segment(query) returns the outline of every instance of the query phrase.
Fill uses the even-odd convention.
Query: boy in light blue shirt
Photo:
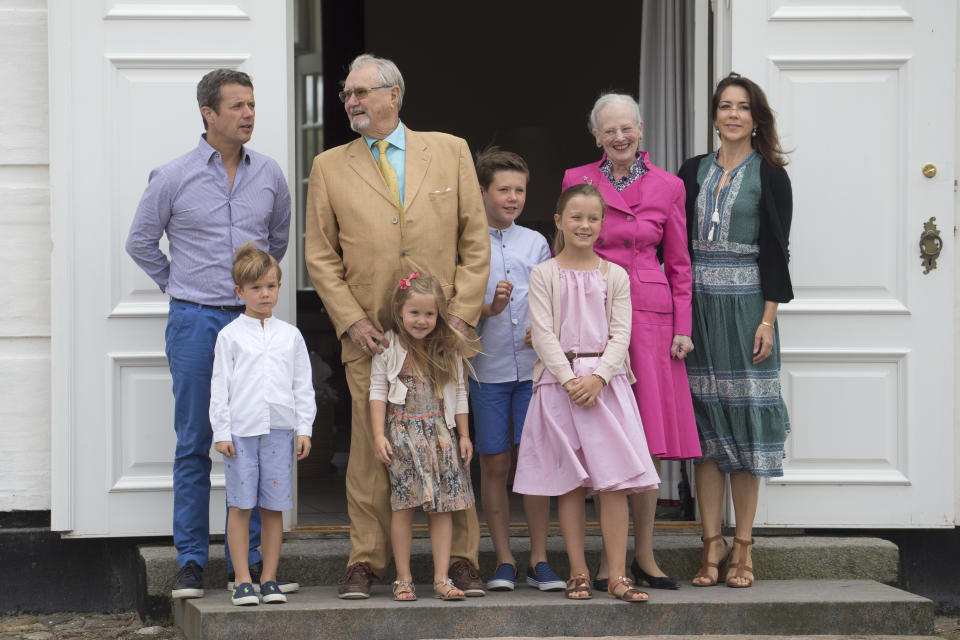
[[[524,208],[529,171],[526,161],[517,154],[491,147],[478,155],[476,167],[489,227],[491,246],[490,276],[477,330],[483,344],[483,351],[472,360],[474,371],[470,379],[470,402],[476,433],[476,447],[481,467],[481,497],[483,509],[497,557],[497,568],[487,585],[489,590],[513,590],[518,574],[516,561],[509,547],[509,501],[507,487],[512,460],[521,438],[523,425],[532,392],[532,377],[536,353],[523,343],[529,324],[528,285],[531,268],[552,257],[547,242],[540,233],[514,223]],[[531,550],[526,580],[529,585],[544,591],[562,590],[566,585],[546,563],[546,536],[549,519],[549,497],[525,495],[523,499],[530,534]]]

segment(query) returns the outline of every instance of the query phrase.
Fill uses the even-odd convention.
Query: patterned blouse
[[[612,168],[612,161],[609,157],[604,160],[599,169],[602,174],[608,179],[617,192],[621,192],[633,183],[641,176],[649,170],[645,164],[641,155],[638,155],[635,161],[631,166],[626,176],[618,180],[613,177]]]

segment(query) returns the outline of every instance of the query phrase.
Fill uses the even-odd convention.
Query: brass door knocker
[[[927,274],[932,270],[937,268],[936,262],[940,254],[943,247],[943,242],[935,223],[936,217],[931,217],[928,221],[924,223],[924,230],[921,235],[919,245],[922,263],[925,268],[923,273]]]

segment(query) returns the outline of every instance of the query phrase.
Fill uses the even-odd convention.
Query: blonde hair
[[[601,207],[601,215],[604,216],[605,212],[605,202],[599,189],[592,184],[588,183],[577,183],[569,187],[562,192],[557,201],[556,210],[557,215],[561,218],[569,202],[573,197],[578,196],[594,197],[599,200]],[[562,230],[557,229],[553,243],[553,251],[554,255],[560,254],[564,247],[564,242]]]
[[[231,272],[235,284],[241,288],[262,278],[272,269],[276,270],[277,279],[282,280],[282,271],[278,262],[274,257],[258,248],[254,241],[249,241],[237,249],[233,257],[233,266]]]
[[[465,336],[451,326],[448,321],[447,301],[440,284],[435,278],[424,272],[415,277],[408,277],[409,286],[402,289],[398,286],[393,297],[392,316],[395,332],[408,352],[414,356],[416,362],[425,364],[425,370],[417,366],[417,374],[422,380],[429,381],[438,397],[442,396],[444,385],[457,382],[460,371],[467,361],[464,357]],[[437,319],[435,328],[419,344],[409,334],[403,326],[401,310],[409,298],[416,293],[434,297],[437,308]]]

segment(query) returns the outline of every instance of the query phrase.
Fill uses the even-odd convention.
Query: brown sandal
[[[624,576],[621,576],[616,579],[609,582],[608,587],[608,597],[618,599],[626,602],[635,603],[647,602],[649,598],[648,594],[633,585],[632,580]],[[616,593],[618,587],[626,584],[626,588],[619,594]]]
[[[734,548],[740,547],[736,563],[731,562],[728,571],[735,571],[733,576],[727,575],[727,586],[731,588],[748,588],[752,586],[754,581],[754,576],[753,567],[746,565],[744,559],[745,551],[754,545],[754,539],[745,540],[735,537],[733,539],[733,548],[731,551],[731,558]],[[747,582],[736,584],[730,582],[730,577],[735,578]],[[745,572],[749,572],[749,577],[745,576]]]
[[[448,578],[443,580],[439,581],[434,584],[434,598],[446,601],[455,601],[464,600],[465,596],[464,592],[457,588],[451,579]]]
[[[589,577],[585,574],[581,573],[571,577],[567,582],[565,591],[567,599],[581,600],[592,599],[592,590]]]
[[[404,580],[397,580],[392,583],[394,600],[397,601],[413,601],[417,600],[414,584],[410,581]]]
[[[703,549],[700,569],[694,577],[692,584],[696,587],[708,587],[724,581],[725,569],[729,561],[728,548],[727,544],[721,534],[707,538],[700,537],[703,543]],[[722,558],[719,562],[709,562],[709,550],[711,545],[717,541],[722,542],[724,550]],[[717,569],[717,577],[713,578],[709,573],[709,569]],[[697,578],[705,578],[710,581],[706,583],[696,583]]]

